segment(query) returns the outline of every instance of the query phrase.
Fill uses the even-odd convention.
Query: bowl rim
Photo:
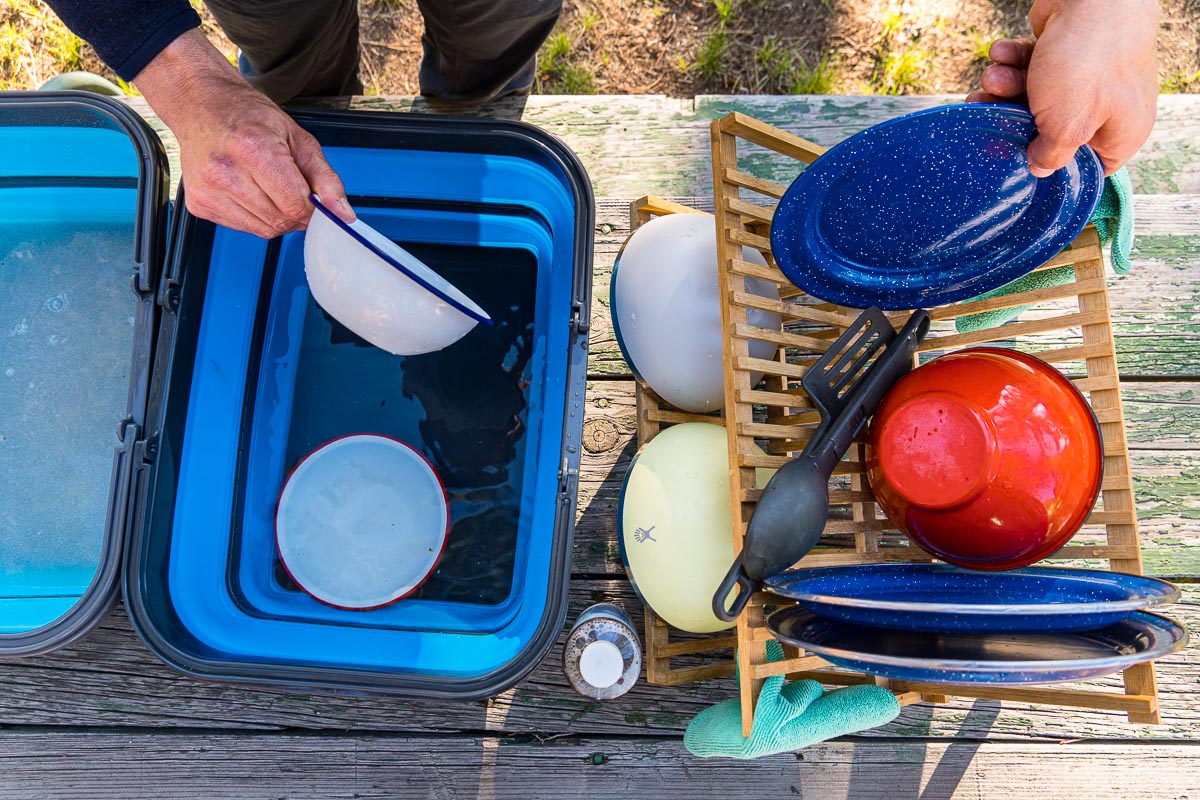
[[[394,245],[398,251],[413,261],[409,265],[383,250],[348,223],[339,218],[327,207],[321,201],[317,194],[310,192],[309,199],[315,210],[385,262],[429,292],[477,322],[487,325],[493,325],[491,317],[473,301],[449,282],[434,273],[428,266],[398,245]],[[450,293],[431,283],[430,276],[435,276],[461,297],[457,298]],[[422,267],[429,275],[420,274]]]

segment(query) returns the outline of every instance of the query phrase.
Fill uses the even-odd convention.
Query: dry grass
[[[61,72],[79,69],[83,62],[83,42],[68,30],[44,4],[35,0],[0,0],[0,78],[3,88],[35,88]]]
[[[1026,34],[1029,0],[630,0],[568,0],[560,23],[541,51],[536,92],[566,94],[658,93],[684,97],[705,93],[960,93],[974,88],[986,60],[987,48],[996,37]],[[0,87],[33,88],[62,71],[84,68],[112,77],[85,44],[64,28],[41,0],[0,0]],[[414,0],[360,0],[364,82],[367,93],[416,94],[422,22]],[[1164,0],[1160,52],[1163,91],[1200,92],[1200,0]],[[206,31],[231,60],[236,50],[195,0],[204,15]]]

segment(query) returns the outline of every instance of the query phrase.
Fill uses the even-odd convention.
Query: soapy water
[[[80,594],[87,587],[98,564],[104,535],[118,423],[126,414],[134,331],[126,322],[137,309],[138,299],[131,289],[132,229],[130,225],[79,224],[66,235],[59,225],[22,222],[0,228],[0,597]]]
[[[477,326],[460,341],[439,352],[409,357],[394,356],[369,344],[322,311],[305,288],[302,275],[280,276],[280,284],[299,279],[292,292],[275,291],[274,303],[286,299],[304,308],[286,436],[270,440],[270,447],[283,443],[283,473],[271,478],[280,484],[270,487],[277,495],[284,477],[306,455],[332,439],[355,433],[375,433],[394,437],[414,447],[430,461],[444,485],[449,499],[451,524],[446,547],[436,569],[411,598],[490,605],[504,602],[512,590],[525,471],[525,446],[534,326],[537,260],[525,249],[401,242],[404,247],[438,271],[487,310],[495,324]],[[298,592],[275,556],[273,578],[282,589]],[[271,353],[265,353],[259,380],[272,380]],[[282,258],[279,270],[302,270],[296,259]],[[272,410],[255,408],[255,416]]]

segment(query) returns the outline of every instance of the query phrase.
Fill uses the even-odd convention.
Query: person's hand
[[[318,143],[275,104],[245,81],[197,29],[176,38],[133,81],[178,140],[187,207],[192,213],[226,227],[268,238],[305,228],[313,210],[307,196],[314,191],[331,210],[347,222],[355,220],[341,181],[326,161]]]
[[[1155,42],[1158,24],[1157,0],[1035,0],[1029,15],[1035,39],[994,41],[988,54],[993,62],[981,75],[982,90],[969,94],[967,101],[1028,103],[1039,132],[1027,151],[1031,174],[1044,178],[1070,162],[1079,146],[1090,143],[1110,175],[1126,163],[1147,139],[1155,121],[1158,86]]]

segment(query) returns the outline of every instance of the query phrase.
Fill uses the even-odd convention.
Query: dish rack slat
[[[638,443],[643,446],[666,425],[699,420],[725,425],[728,435],[734,552],[738,552],[758,496],[755,468],[778,468],[801,451],[819,419],[798,381],[804,370],[860,312],[819,301],[786,282],[770,251],[769,228],[775,205],[787,187],[752,175],[739,158],[754,146],[809,164],[825,151],[819,146],[736,112],[712,123],[712,150],[726,403],[722,415],[706,416],[675,411],[640,381],[637,389]],[[1052,557],[1141,575],[1142,564],[1103,256],[1097,231],[1090,224],[1070,246],[1037,269],[1074,264],[1073,282],[1002,297],[966,301],[930,309],[935,325],[918,352],[933,354],[981,344],[1016,347],[1046,359],[1069,372],[1096,412],[1105,444],[1105,470],[1100,500],[1079,535]],[[734,659],[723,658],[696,666],[671,666],[674,658],[735,649],[744,734],[749,736],[755,703],[766,677],[783,674],[839,686],[874,682],[892,690],[903,703],[944,702],[951,696],[1124,711],[1132,722],[1159,724],[1159,703],[1153,663],[1139,664],[1123,672],[1125,693],[1054,686],[1008,687],[928,684],[886,679],[835,668],[819,658],[785,647],[783,661],[767,662],[766,611],[790,604],[786,599],[757,592],[733,632],[684,640],[650,610],[646,609],[647,681],[667,685],[734,674]],[[875,504],[865,473],[864,446],[860,439],[837,468],[831,491],[831,514],[819,547],[798,564],[805,567],[933,560],[931,556],[905,540]],[[980,331],[957,333],[951,321],[967,315],[1030,305],[1020,321]],[[704,212],[654,197],[644,197],[631,204],[631,229],[663,214]],[[769,330],[749,324],[749,308],[780,312],[783,324]],[[751,294],[745,283],[747,277],[773,282],[779,289],[780,301]],[[748,345],[753,339],[777,345],[774,360],[751,359]],[[760,250],[770,266],[751,264],[742,258],[742,245]],[[899,328],[908,312],[890,312],[889,319]],[[751,372],[766,376],[756,386]]]

